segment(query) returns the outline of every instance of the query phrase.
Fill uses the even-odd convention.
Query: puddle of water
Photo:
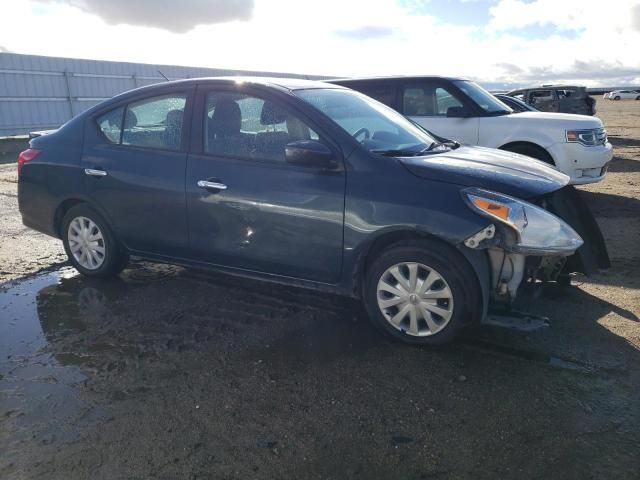
[[[234,277],[204,274],[169,265],[134,263],[116,279],[100,280],[83,277],[70,268],[43,274],[0,287],[0,310],[2,314],[0,325],[0,372],[9,372],[21,363],[66,366],[82,366],[86,371],[109,370],[143,357],[158,356],[165,352],[242,350],[245,355],[272,356],[287,364],[287,358],[307,363],[332,359],[341,354],[354,355],[385,342],[358,313],[355,302],[312,291],[280,286]],[[247,300],[242,292],[252,289],[252,298]]]
[[[1,287],[0,294],[0,371],[4,376],[7,366],[19,362],[21,357],[31,357],[47,344],[38,317],[36,301],[36,296],[39,291],[46,287],[59,284],[60,279],[72,273],[67,269],[59,271],[42,274],[23,281],[6,284]]]
[[[7,431],[11,430],[11,435],[7,441],[8,448],[19,446],[27,438],[36,438],[42,445],[50,443],[56,438],[70,439],[76,435],[66,426],[67,421],[83,409],[83,402],[75,396],[73,386],[84,380],[85,376],[77,369],[62,366],[53,355],[46,352],[47,340],[39,320],[37,294],[44,289],[58,285],[64,279],[75,275],[71,268],[39,275],[19,282],[11,282],[0,287],[0,420]]]

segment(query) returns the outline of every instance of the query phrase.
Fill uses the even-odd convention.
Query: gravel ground
[[[603,229],[614,267],[568,287],[529,292],[522,305],[553,320],[550,329],[525,334],[494,328],[478,328],[453,345],[437,349],[417,349],[394,343],[372,331],[357,304],[347,299],[218,275],[206,275],[176,267],[135,263],[114,281],[88,281],[59,263],[65,261],[60,243],[21,226],[17,210],[15,165],[0,165],[0,370],[0,478],[5,479],[341,478],[487,478],[638,479],[640,470],[640,168],[640,102],[599,102],[598,107],[616,149],[610,172],[601,184],[582,188]]]

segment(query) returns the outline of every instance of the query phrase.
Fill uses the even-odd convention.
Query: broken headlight
[[[463,196],[470,208],[482,215],[509,227],[515,233],[516,240],[513,245],[507,245],[509,250],[523,254],[536,255],[546,255],[550,254],[563,255],[570,255],[583,244],[583,240],[569,225],[559,218],[545,210],[533,204],[499,193],[473,188],[462,190]]]

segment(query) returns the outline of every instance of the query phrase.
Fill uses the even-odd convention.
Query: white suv
[[[423,127],[440,136],[457,141],[463,144],[497,148],[529,156],[549,163],[570,176],[572,184],[594,183],[603,179],[613,155],[613,150],[601,120],[594,117],[581,115],[539,112],[515,112],[477,84],[464,79],[444,77],[388,77],[365,79],[342,79],[331,82],[357,90],[386,104],[407,116]]]
[[[640,91],[632,90],[615,90],[604,94],[604,99],[614,100],[629,99],[636,100],[640,100]]]

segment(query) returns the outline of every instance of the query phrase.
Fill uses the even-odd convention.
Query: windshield
[[[452,82],[482,109],[487,113],[491,115],[499,115],[513,113],[512,109],[474,82],[468,81],[461,81],[460,80]]]
[[[329,117],[357,140],[369,151],[382,154],[413,155],[421,153],[441,143],[396,111],[360,93],[351,90],[341,89],[310,89],[308,90],[298,90],[294,93]]]

